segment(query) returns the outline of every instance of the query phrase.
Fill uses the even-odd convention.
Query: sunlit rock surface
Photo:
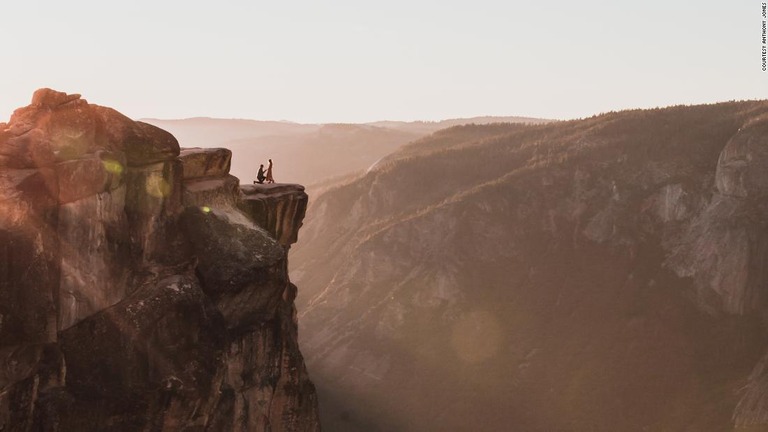
[[[225,149],[181,149],[174,136],[156,127],[131,120],[112,109],[89,104],[79,96],[43,89],[36,91],[31,105],[17,110],[7,124],[0,124],[0,431],[318,431],[317,398],[298,348],[295,306],[296,288],[287,277],[287,250],[297,237],[307,198],[300,185],[262,194],[271,205],[242,211],[245,196],[229,170],[232,153]]]

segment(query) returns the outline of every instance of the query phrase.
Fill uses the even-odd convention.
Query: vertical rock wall
[[[294,300],[297,288],[287,279],[287,250],[296,240],[308,199],[301,186],[289,185],[261,194],[267,204],[252,209],[236,178],[229,175],[231,153],[225,149],[180,149],[174,137],[159,128],[129,119],[112,109],[91,105],[79,97],[44,89],[37,91],[30,106],[17,110],[8,124],[0,124],[0,431],[318,431],[317,397],[298,348]]]
[[[679,242],[675,245],[673,254],[668,263],[679,275],[693,277],[698,293],[698,302],[707,309],[742,315],[763,309],[766,303],[764,288],[768,280],[764,265],[768,258],[768,233],[765,222],[768,218],[768,171],[768,118],[756,118],[746,124],[728,142],[720,154],[715,175],[716,190],[704,209],[693,219]]]

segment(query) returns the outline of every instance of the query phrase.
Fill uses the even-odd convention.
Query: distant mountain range
[[[315,187],[366,169],[383,157],[405,144],[441,129],[459,124],[509,122],[541,123],[546,120],[521,117],[478,117],[467,119],[455,119],[436,122],[408,122],[388,121],[365,124],[303,124],[284,122],[229,119],[196,118],[176,120],[142,119],[142,121],[155,125],[173,133],[183,147],[226,147],[233,151],[232,172],[244,185],[254,181],[260,163],[266,164],[270,157],[275,163],[274,174],[277,181],[305,184],[312,193]]]
[[[612,113],[581,120],[538,125],[506,124],[455,126],[402,146],[359,177],[333,187],[311,200],[300,238],[291,255],[292,280],[300,287],[298,303],[301,344],[313,381],[317,384],[324,429],[335,431],[691,431],[764,430],[768,421],[768,370],[765,366],[768,271],[768,102],[759,101]]]

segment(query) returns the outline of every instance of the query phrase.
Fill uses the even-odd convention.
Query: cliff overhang
[[[308,199],[300,185],[265,188],[254,198],[252,187],[240,188],[238,179],[229,174],[232,153],[226,149],[182,149],[173,135],[152,125],[131,120],[112,109],[90,104],[79,96],[43,89],[36,91],[29,106],[16,110],[8,123],[0,123],[0,430],[173,430],[319,430],[316,397],[296,342],[295,286],[288,280],[286,251],[296,242]]]

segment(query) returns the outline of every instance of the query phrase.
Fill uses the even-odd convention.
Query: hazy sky
[[[265,119],[310,122],[434,119],[487,115],[518,115],[557,118],[581,117],[611,110],[768,97],[768,73],[761,71],[761,1],[752,0],[583,0],[363,1],[157,0],[106,1],[102,0],[0,0],[0,121],[6,121],[14,108],[28,104],[33,91],[42,86],[82,95],[91,102],[113,107],[131,117],[180,118],[198,116]]]

